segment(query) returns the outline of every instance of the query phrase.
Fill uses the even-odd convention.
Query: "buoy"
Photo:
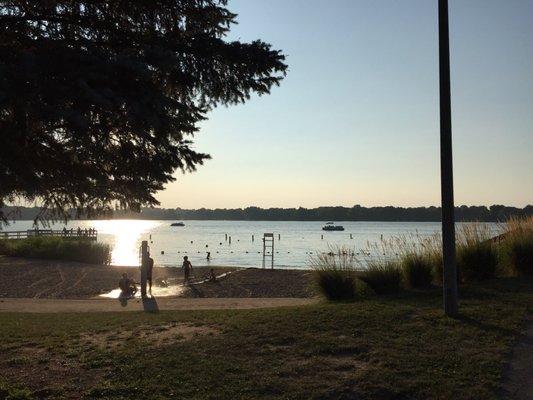
[[[193,241],[189,242],[192,244],[193,244]]]
[[[161,251],[161,254],[164,255],[164,251]]]

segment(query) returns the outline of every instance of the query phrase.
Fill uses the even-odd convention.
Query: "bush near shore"
[[[361,297],[361,287],[368,288],[376,295],[394,294],[402,288],[411,289],[425,289],[442,282],[442,261],[441,238],[438,234],[428,238],[416,236],[397,237],[370,246],[360,254],[379,254],[378,259],[359,259],[355,257],[355,251],[345,248],[330,249],[328,254],[316,256],[311,264],[315,270],[315,282],[328,300],[346,300]],[[485,225],[476,223],[462,226],[457,233],[457,255],[458,279],[460,283],[476,282],[500,277],[533,276],[533,218],[510,219],[501,226],[502,235],[493,241],[492,234]]]
[[[111,250],[109,245],[100,243],[82,238],[40,237],[31,237],[31,238],[12,240],[0,239],[0,254],[10,256],[46,259],[83,262],[87,263],[109,265],[111,260]]]

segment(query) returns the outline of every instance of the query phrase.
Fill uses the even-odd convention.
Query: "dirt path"
[[[225,309],[252,309],[306,305],[316,303],[318,299],[290,298],[178,298],[136,299],[130,300],[125,303],[118,300],[98,299],[70,300],[58,299],[0,298],[0,312],[58,313],[71,312],[109,312],[132,311],[143,311],[154,312],[160,310],[202,310]]]
[[[504,381],[502,397],[511,400],[533,400],[533,315],[530,315],[527,320],[524,335],[520,342],[514,348],[508,365],[504,373]]]

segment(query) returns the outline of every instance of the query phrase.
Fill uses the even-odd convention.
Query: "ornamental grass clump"
[[[389,261],[379,260],[369,262],[366,269],[360,273],[359,278],[362,281],[366,284],[378,295],[384,295],[397,293],[400,290],[402,281],[402,274],[397,261]]]
[[[415,253],[411,253],[403,256],[400,262],[401,267],[405,284],[407,288],[421,289],[430,287],[434,279],[434,267],[433,262],[429,256],[425,254]]]
[[[457,239],[457,264],[459,276],[462,282],[480,281],[495,278],[499,263],[498,250],[491,239],[493,234],[487,227],[487,225],[478,223],[469,223],[461,226],[458,232]]]
[[[518,276],[533,276],[533,216],[526,218],[511,218],[504,226],[506,232],[498,246],[501,260],[506,269],[511,275]]]
[[[324,253],[320,253],[310,259],[310,264],[314,271],[314,282],[319,291],[330,301],[354,301],[358,296],[358,289],[356,268],[357,262],[353,251],[341,247],[336,249],[330,248],[330,252]]]

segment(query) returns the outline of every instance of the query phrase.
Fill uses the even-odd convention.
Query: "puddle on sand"
[[[188,285],[184,284],[177,285],[170,285],[165,287],[161,286],[153,286],[152,288],[151,295],[154,297],[163,297],[178,296],[182,295],[185,291]],[[101,294],[100,293],[99,297],[112,299],[120,299],[122,294],[121,290],[118,288],[107,293]],[[210,278],[206,278],[198,281],[192,281],[191,284],[194,285],[204,284],[210,282]],[[231,271],[216,276],[217,281],[218,280],[227,276],[235,272]],[[138,290],[134,298],[141,298],[140,290]]]
[[[184,285],[173,285],[166,287],[159,287],[153,286],[151,293],[153,297],[164,297],[177,296],[182,295],[186,288]],[[113,299],[120,299],[122,294],[121,290],[117,288],[107,293],[99,295],[99,297]],[[140,290],[138,290],[134,298],[141,298]]]

